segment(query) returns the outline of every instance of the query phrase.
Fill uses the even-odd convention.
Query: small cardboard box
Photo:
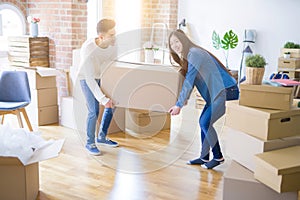
[[[275,150],[255,155],[255,163],[256,165],[254,173],[254,177],[271,188],[279,193],[286,192],[295,192],[300,190],[300,148],[300,144],[299,146],[295,146],[277,150]]]
[[[291,87],[276,87],[268,85],[255,85],[241,84],[240,87],[240,97],[239,104],[241,105],[262,108],[276,109],[283,110],[287,110],[291,109],[292,104],[293,100],[293,88]]]
[[[152,134],[156,134],[162,130],[170,129],[170,123],[171,119],[169,113],[150,111],[144,110],[130,109],[126,109],[125,126],[125,132],[131,134],[137,135],[140,137],[148,137],[154,135]]]
[[[255,170],[254,156],[257,154],[269,151],[278,149],[285,148],[292,146],[300,145],[300,136],[290,137],[281,139],[277,139],[264,141],[248,134],[244,132],[224,126],[223,129],[225,135],[226,143],[226,149],[225,154],[251,171]]]
[[[227,101],[226,104],[226,108],[225,125],[235,129],[239,130],[263,140],[269,140],[288,137],[293,136],[299,136],[300,134],[299,126],[300,122],[300,108],[292,107],[292,109],[288,111],[282,110],[276,110],[256,108],[239,105],[238,101]]]
[[[120,107],[165,112],[169,110],[176,103],[181,87],[183,79],[182,75],[178,72],[178,68],[170,66],[165,66],[145,64],[137,64],[122,62],[115,62],[105,70],[101,79],[101,86],[102,90],[105,94],[116,102],[116,106]]]
[[[288,69],[296,69],[300,68],[300,58],[290,58],[286,59],[281,57],[279,58],[278,59],[278,67]]]
[[[32,124],[40,126],[43,125],[45,125],[57,123],[59,122],[58,115],[58,105],[49,106],[41,107],[35,107],[35,105],[34,104],[30,104],[30,105],[26,107],[27,114],[29,119]]]
[[[11,200],[35,200],[38,194],[39,190],[39,162],[45,160],[55,157],[57,157],[63,145],[64,140],[58,140],[43,148],[36,151],[31,158],[27,163],[23,163],[16,157],[6,157],[0,156],[0,192],[0,199]]]
[[[59,74],[57,70],[53,68],[45,68],[41,67],[29,68],[16,67],[17,70],[26,71],[28,75],[29,83],[31,89],[35,89],[52,88],[56,87],[56,76]]]
[[[54,88],[48,88],[36,90],[31,90],[31,104],[34,104],[36,108],[37,107],[53,106],[58,104],[58,100],[57,89],[56,87]]]
[[[277,193],[277,192],[271,189],[259,181],[255,180],[253,173],[245,168],[234,161],[232,161],[229,167],[224,174],[223,195],[223,200],[254,200],[252,199],[261,200],[298,200],[298,192]]]

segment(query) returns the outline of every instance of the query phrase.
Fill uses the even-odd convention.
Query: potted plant
[[[285,59],[289,59],[290,57],[290,52],[284,52],[283,56]]]
[[[251,55],[247,57],[245,61],[246,67],[246,83],[254,85],[261,85],[262,83],[263,75],[264,77],[265,65],[267,64],[264,57],[258,54],[254,54],[256,55]]]
[[[238,36],[232,31],[234,30],[228,30],[224,35],[222,39],[221,40],[219,34],[217,34],[214,30],[212,36],[213,47],[218,50],[221,49],[225,50],[224,51],[225,58],[226,62],[226,68],[230,68],[228,66],[228,62],[229,50],[232,49],[236,48],[236,47],[238,44]]]

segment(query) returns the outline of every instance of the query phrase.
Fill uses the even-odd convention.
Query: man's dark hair
[[[97,25],[97,34],[109,32],[108,31],[111,29],[115,27],[115,21],[111,19],[103,19],[99,21]]]

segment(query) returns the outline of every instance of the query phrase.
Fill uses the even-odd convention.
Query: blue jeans
[[[199,120],[199,124],[201,129],[201,138],[202,146],[200,158],[204,160],[209,160],[209,155],[210,149],[211,147],[212,151],[214,159],[218,159],[223,158],[223,157],[219,143],[217,133],[213,125],[218,119],[224,115],[225,111],[226,92],[224,89],[211,104],[206,104],[202,112]]]
[[[92,93],[85,80],[81,80],[80,82],[81,88],[85,97],[88,111],[87,122],[87,131],[86,129],[87,135],[87,144],[94,144],[95,142],[95,135],[97,120],[99,116],[99,103]],[[107,134],[107,132],[113,116],[113,109],[111,108],[105,108],[102,116],[102,120],[100,126],[98,136],[101,139],[105,139]],[[96,79],[97,82],[100,88],[100,79]]]

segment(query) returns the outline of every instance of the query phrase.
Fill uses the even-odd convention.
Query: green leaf
[[[218,34],[214,31],[213,32],[212,37],[213,47],[218,50],[219,48],[220,50],[221,45],[220,38]]]
[[[238,36],[231,30],[227,32],[226,32],[222,40],[221,39],[222,47],[222,48],[226,50],[233,49],[237,46],[238,42]]]

